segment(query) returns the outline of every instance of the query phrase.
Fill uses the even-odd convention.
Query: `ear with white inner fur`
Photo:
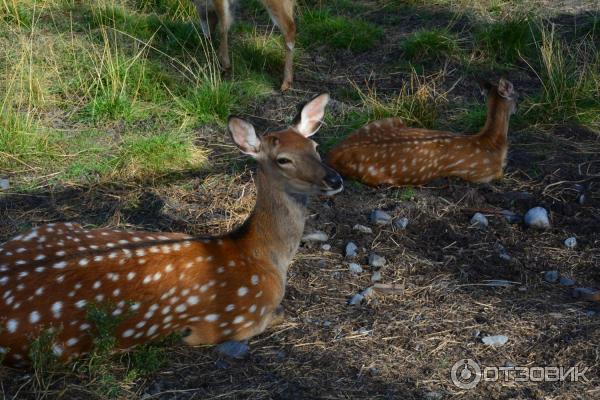
[[[256,134],[252,124],[240,118],[231,116],[228,121],[228,129],[233,141],[242,152],[256,158],[258,154],[260,146],[260,140]]]
[[[296,130],[305,137],[309,137],[315,134],[320,127],[324,116],[326,106],[329,101],[330,97],[328,93],[324,93],[317,96],[305,104],[302,109],[293,121],[293,125]]]
[[[502,77],[499,81],[498,88],[498,92],[500,96],[510,99],[514,96],[514,89],[513,84],[509,81],[503,78]]]

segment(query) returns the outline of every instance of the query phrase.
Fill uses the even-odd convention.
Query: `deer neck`
[[[501,147],[506,144],[510,116],[509,107],[506,102],[495,99],[490,99],[488,105],[486,122],[479,134],[481,138],[486,140],[491,145],[495,147]]]
[[[275,267],[281,279],[285,282],[289,265],[298,248],[304,229],[308,196],[289,193],[284,190],[283,183],[269,177],[268,172],[259,166],[256,177],[257,195],[255,207],[249,218],[239,230],[239,239],[248,243],[246,248],[252,250],[252,256],[269,260]]]

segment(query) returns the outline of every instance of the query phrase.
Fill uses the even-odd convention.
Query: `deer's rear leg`
[[[296,26],[294,20],[294,1],[264,0],[263,1],[274,23],[279,27],[282,32],[284,37],[286,50],[283,82],[281,86],[281,90],[284,91],[288,90],[291,86],[293,82],[293,60],[296,32]]]
[[[230,68],[231,65],[229,56],[228,43],[228,32],[232,23],[232,18],[230,4],[229,0],[214,1],[215,11],[219,20],[220,42],[218,53],[219,58],[222,68],[226,70]]]

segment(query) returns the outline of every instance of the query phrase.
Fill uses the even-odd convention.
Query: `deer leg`
[[[226,70],[230,68],[230,62],[228,46],[228,32],[232,22],[231,10],[229,0],[223,0],[221,1],[214,1],[215,10],[219,20],[220,42],[218,53],[222,68]]]
[[[263,1],[273,21],[279,28],[282,32],[284,37],[286,49],[283,82],[280,90],[285,91],[291,87],[293,80],[293,60],[296,32],[296,26],[294,20],[294,1],[264,0]]]

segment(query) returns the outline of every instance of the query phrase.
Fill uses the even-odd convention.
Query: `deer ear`
[[[325,107],[329,101],[330,97],[328,93],[322,93],[306,103],[300,106],[301,109],[294,119],[293,124],[294,128],[301,134],[306,137],[309,137],[315,134],[321,126],[325,111]]]
[[[490,92],[493,87],[493,85],[488,81],[484,79],[478,79],[478,82],[482,95],[485,96],[489,95]]]
[[[247,154],[255,158],[257,157],[260,147],[260,140],[256,134],[252,124],[240,118],[231,115],[228,120],[228,129],[233,141],[241,151],[242,153]]]
[[[509,81],[503,78],[502,77],[499,81],[498,86],[498,93],[501,97],[509,99],[512,99],[514,96],[514,88],[513,84]]]

